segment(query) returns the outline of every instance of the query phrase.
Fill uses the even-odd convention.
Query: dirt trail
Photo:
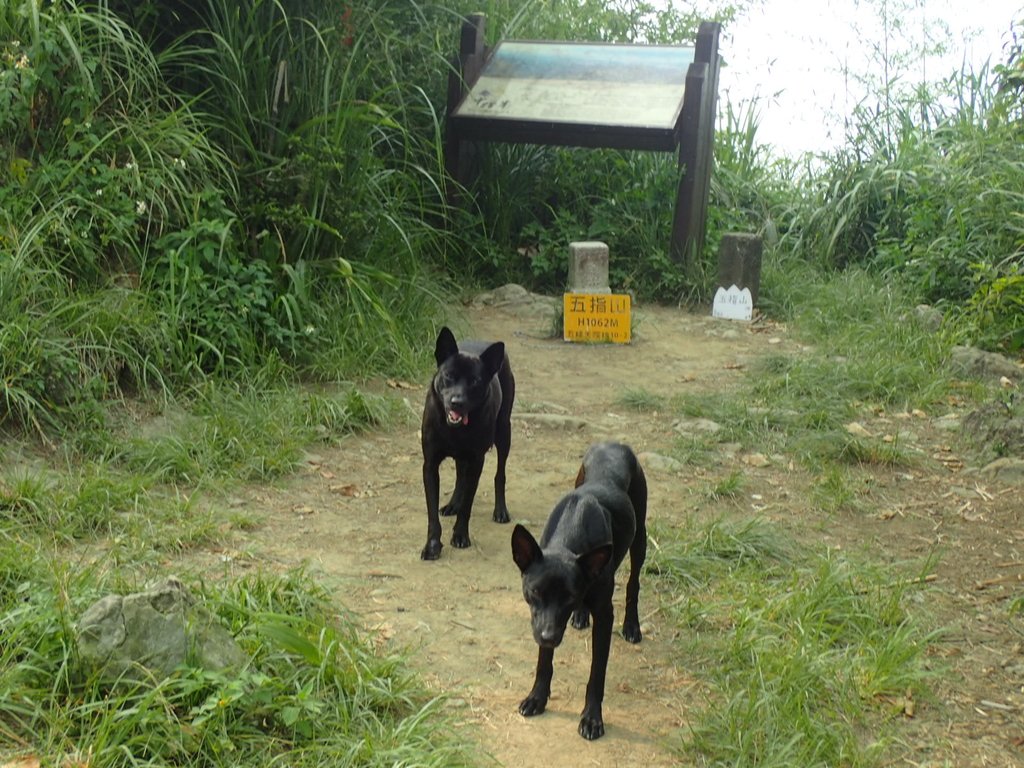
[[[607,734],[596,742],[585,742],[576,733],[589,667],[589,634],[570,630],[556,654],[552,697],[545,715],[525,720],[515,709],[531,685],[536,653],[509,546],[510,526],[491,522],[493,457],[488,458],[469,529],[474,546],[461,551],[448,545],[452,520],[445,518],[441,560],[426,564],[419,559],[426,528],[416,416],[406,426],[345,441],[342,447],[311,457],[309,469],[273,487],[250,487],[239,498],[265,522],[228,554],[229,569],[309,564],[379,638],[418,648],[414,663],[437,688],[453,693],[453,704],[475,723],[484,746],[502,766],[678,765],[670,746],[705,698],[674,632],[656,611],[664,596],[642,581],[639,604],[645,640],[635,647],[616,635],[612,648],[604,710]],[[505,340],[517,381],[507,499],[512,517],[538,534],[556,500],[571,487],[586,446],[599,439],[624,440],[638,452],[668,452],[676,439],[670,420],[615,404],[627,388],[640,388],[667,398],[681,391],[716,390],[738,384],[751,360],[770,351],[799,353],[780,327],[730,323],[666,308],[642,308],[631,346],[571,345],[542,337],[545,323],[532,312],[480,307],[466,309],[474,337]],[[985,511],[998,539],[958,518],[943,526],[942,536],[971,534],[972,557],[943,567],[939,577],[951,610],[965,615],[961,643],[943,647],[955,668],[980,663],[995,671],[974,680],[973,690],[957,676],[908,727],[909,750],[923,766],[944,758],[962,766],[1024,764],[1012,741],[1024,735],[1005,710],[992,710],[979,717],[972,708],[982,698],[1024,705],[1019,629],[1014,651],[1014,629],[989,618],[980,643],[971,642],[977,611],[969,588],[997,547],[1002,561],[1020,562],[1024,541],[1019,514],[1005,495],[994,494]],[[745,495],[758,494],[757,505],[772,520],[799,532],[818,531],[827,543],[859,551],[905,536],[906,546],[892,558],[919,557],[938,541],[934,512],[828,521],[801,507],[798,482],[784,465],[752,468],[736,457],[722,457],[717,466],[673,472],[649,470],[650,519],[669,526],[689,515],[719,515],[723,510],[705,510],[695,489],[742,466]],[[943,466],[936,467],[943,484],[914,484],[938,509],[957,508],[941,496],[955,480]],[[422,407],[425,381],[404,393],[416,415]],[[908,489],[884,477],[879,481],[895,505]],[[455,481],[452,462],[442,465],[442,495],[446,497]],[[538,412],[568,417],[556,426],[530,417]],[[739,517],[754,514],[749,498],[734,509]],[[621,619],[621,578],[615,613]]]

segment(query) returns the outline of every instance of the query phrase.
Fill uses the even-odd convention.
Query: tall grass
[[[883,120],[878,110],[863,106],[855,112],[848,143],[828,158],[820,175],[807,182],[809,204],[796,211],[788,232],[793,253],[830,269],[857,265],[904,285],[917,300],[943,305],[959,318],[962,336],[976,344],[1014,352],[1024,346],[1020,309],[1024,303],[1019,205],[1024,189],[1024,161],[1015,124],[1004,119],[993,76],[986,67],[980,72],[961,71],[948,78],[942,91],[920,90],[912,96],[890,102]]]
[[[0,185],[0,283],[4,299],[0,327],[5,342],[0,349],[4,404],[0,418],[37,429],[77,423],[93,402],[125,390],[166,386],[168,341],[175,331],[162,323],[155,303],[137,291],[139,265],[148,238],[157,236],[187,209],[198,179],[213,180],[229,189],[233,179],[225,158],[206,139],[198,121],[163,84],[153,56],[136,34],[102,8],[84,10],[75,4],[8,3],[0,13],[0,37],[8,41],[2,55],[15,64],[0,79],[0,96],[10,107],[0,125],[0,162],[6,183]]]
[[[0,158],[7,183],[0,185],[0,289],[15,300],[4,303],[1,418],[43,433],[102,418],[96,403],[125,393],[180,392],[211,375],[228,377],[282,361],[301,373],[332,380],[381,372],[409,372],[421,366],[424,349],[446,309],[446,284],[433,269],[459,241],[445,226],[438,114],[425,93],[381,76],[362,55],[362,47],[397,50],[398,38],[384,45],[372,35],[392,33],[359,15],[359,33],[323,8],[268,0],[245,7],[210,1],[177,18],[180,40],[162,36],[157,55],[108,5],[10,3],[0,13],[1,56],[6,63],[0,94],[11,107],[0,121]],[[200,78],[192,93],[180,91]]]
[[[242,184],[237,202],[240,228],[236,245],[253,265],[264,265],[272,284],[265,306],[281,338],[268,340],[309,370],[332,377],[347,369],[375,370],[418,364],[416,348],[432,331],[445,297],[443,285],[430,269],[458,242],[442,224],[446,215],[442,186],[438,112],[423,92],[380,71],[398,45],[397,33],[378,21],[389,9],[356,7],[347,18],[321,6],[261,0],[244,6],[213,0],[199,6],[199,27],[167,55],[167,66],[189,82],[211,118],[211,134],[236,165]],[[420,51],[421,56],[443,62],[434,51]],[[376,351],[371,360],[361,356],[369,347]],[[415,44],[409,44],[405,55],[415,54]]]

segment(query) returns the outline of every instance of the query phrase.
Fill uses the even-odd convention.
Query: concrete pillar
[[[602,294],[610,294],[609,275],[609,250],[607,244],[597,241],[571,242],[569,246],[568,292],[573,293]]]
[[[749,288],[753,306],[757,306],[757,300],[761,269],[763,246],[761,236],[744,233],[725,233],[722,237],[718,254],[718,285],[726,289],[736,284],[738,289]]]

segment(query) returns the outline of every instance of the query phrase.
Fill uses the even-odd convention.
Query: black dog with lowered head
[[[497,467],[494,480],[495,500],[493,520],[505,524],[510,520],[505,498],[506,464],[511,442],[511,413],[515,391],[515,382],[503,343],[463,342],[460,348],[449,328],[443,326],[436,340],[435,357],[438,366],[427,393],[422,423],[423,478],[428,516],[427,541],[421,553],[423,560],[437,560],[442,549],[440,515],[456,515],[451,541],[454,548],[470,547],[469,519],[487,452],[493,444],[497,453]],[[443,508],[439,508],[440,485],[439,466],[447,456],[456,462],[456,484],[450,500]]]
[[[627,642],[638,643],[642,638],[638,614],[639,577],[647,546],[646,521],[647,490],[646,479],[637,458],[628,446],[617,443],[599,443],[588,448],[573,491],[557,502],[538,543],[525,527],[516,524],[511,540],[513,557],[521,572],[524,598],[530,607],[532,630],[539,649],[535,680],[530,694],[519,704],[519,712],[526,717],[543,713],[550,695],[554,650],[560,644],[571,614],[573,626],[582,630],[588,624],[588,614],[593,616],[592,659],[585,704],[578,730],[589,741],[604,735],[602,708],[613,621],[613,596],[615,572],[628,550],[630,554],[630,573],[626,588],[626,606],[622,632]]]

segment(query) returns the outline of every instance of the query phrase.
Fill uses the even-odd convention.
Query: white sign
[[[727,290],[719,286],[714,298],[712,316],[718,318],[749,321],[752,319],[753,303],[749,288],[739,289],[735,284]]]

